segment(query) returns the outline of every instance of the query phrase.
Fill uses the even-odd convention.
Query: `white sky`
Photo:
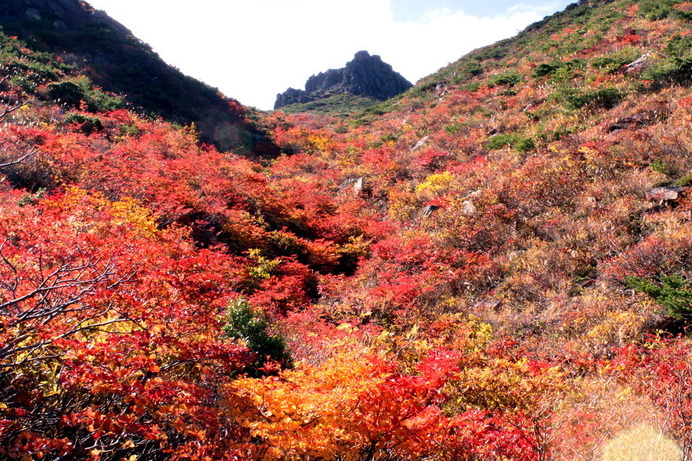
[[[307,77],[330,68],[342,68],[360,49],[379,55],[397,71],[414,83],[474,49],[514,35],[528,25],[569,5],[570,0],[505,0],[286,0],[285,0],[87,0],[94,8],[103,10],[127,27],[140,39],[150,45],[166,61],[187,74],[205,82],[245,105],[266,109],[272,109],[277,94],[291,87],[303,89]]]

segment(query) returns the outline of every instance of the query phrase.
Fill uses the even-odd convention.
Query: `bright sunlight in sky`
[[[413,83],[454,61],[474,49],[514,35],[530,24],[565,7],[573,0],[446,0],[126,0],[87,0],[93,7],[104,11],[130,29],[138,38],[147,43],[167,62],[189,75],[203,81],[244,104],[262,109],[272,109],[276,95],[290,87],[302,89],[308,77],[331,68],[341,68],[361,49],[378,56]]]

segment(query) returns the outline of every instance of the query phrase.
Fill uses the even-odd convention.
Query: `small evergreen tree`
[[[239,298],[231,302],[227,310],[226,324],[223,328],[224,335],[229,338],[243,340],[250,351],[256,354],[256,358],[247,371],[250,376],[257,377],[266,373],[270,365],[278,365],[282,367],[290,367],[292,361],[284,340],[280,335],[271,334],[270,327],[263,314],[253,309],[246,299]]]
[[[660,304],[668,308],[669,314],[677,318],[688,319],[692,317],[692,291],[687,280],[682,276],[675,274],[676,275],[660,276],[660,283],[655,283],[640,277],[627,277],[627,285],[631,288],[643,292],[655,299]]]

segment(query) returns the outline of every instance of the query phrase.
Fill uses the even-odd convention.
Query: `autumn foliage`
[[[222,152],[200,142],[194,126],[180,127],[105,104],[115,97],[91,85],[78,71],[3,34],[0,126],[0,459],[179,460],[418,460],[517,461],[643,459],[655,448],[666,459],[689,459],[692,448],[692,350],[688,336],[692,291],[692,95],[688,78],[690,37],[688,3],[618,0],[575,5],[510,39],[476,51],[427,78],[400,99],[348,117],[307,114],[254,114],[283,154],[273,159]],[[68,106],[49,96],[68,81],[83,89]]]

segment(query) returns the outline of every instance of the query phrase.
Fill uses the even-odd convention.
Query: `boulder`
[[[683,191],[682,187],[674,186],[663,186],[654,188],[648,191],[646,195],[648,199],[656,201],[661,205],[667,202],[672,202],[677,201]]]
[[[28,8],[26,11],[26,15],[27,17],[36,21],[41,21],[42,17],[41,16],[40,11],[34,8]]]

